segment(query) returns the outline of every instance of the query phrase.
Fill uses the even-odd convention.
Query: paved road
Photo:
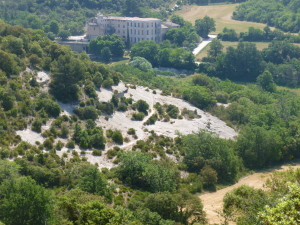
[[[203,40],[193,51],[193,53],[195,56],[208,45],[211,41],[217,37],[217,35],[209,35],[208,34],[209,38]]]

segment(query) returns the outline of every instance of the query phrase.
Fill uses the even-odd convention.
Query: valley
[[[46,224],[51,225],[217,225],[297,225],[299,220],[300,183],[300,95],[300,39],[298,23],[300,0],[270,1],[256,0],[198,0],[149,0],[67,0],[55,1],[25,0],[5,0],[0,3],[0,225]]]

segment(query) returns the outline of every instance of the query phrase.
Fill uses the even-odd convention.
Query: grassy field
[[[198,61],[202,59],[204,57],[206,57],[209,49],[210,48],[209,45],[205,47],[196,57],[196,58]],[[263,50],[261,49],[267,48],[270,43],[268,42],[253,42],[251,43],[255,43],[258,50]],[[221,41],[222,45],[224,46],[223,51],[226,51],[227,47],[231,46],[233,47],[237,47],[238,43],[239,42],[227,42]]]
[[[294,93],[299,96],[300,96],[300,88],[292,88],[280,86],[277,86],[277,89],[282,90],[288,90]]]
[[[197,19],[205,17],[203,16],[208,16],[215,19],[216,23],[216,31],[212,34],[217,34],[223,31],[224,27],[235,29],[238,32],[243,32],[247,31],[249,27],[264,28],[265,24],[250,22],[232,20],[231,17],[235,9],[239,4],[225,4],[221,5],[198,6],[194,5],[184,6],[182,10],[178,11],[176,14],[181,16],[186,20],[191,22],[194,23]]]

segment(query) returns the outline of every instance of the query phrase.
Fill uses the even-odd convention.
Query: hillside
[[[55,36],[76,35],[80,35],[84,33],[84,27],[87,20],[95,16],[99,12],[120,15],[132,16],[165,18],[167,15],[158,9],[173,7],[174,4],[172,0],[168,1],[156,0],[147,1],[127,0],[118,0],[114,1],[108,0],[77,0],[73,1],[65,0],[58,1],[32,0],[5,0],[1,1],[0,10],[0,18],[10,25],[20,25],[26,28],[40,29],[47,33],[49,38],[54,38]]]
[[[42,31],[13,26],[0,21],[0,222],[7,225],[24,224],[60,224],[149,225],[171,225],[208,224],[205,210],[210,210],[206,200],[198,197],[200,193],[215,191],[225,186],[233,185],[250,172],[287,162],[300,157],[300,97],[287,88],[280,88],[276,85],[281,82],[291,86],[298,86],[298,76],[300,48],[284,40],[272,43],[260,52],[253,43],[239,42],[236,48],[229,47],[224,52],[222,44],[214,41],[205,60],[200,65],[190,64],[202,72],[187,76],[153,69],[149,61],[139,58],[135,64],[126,62],[108,65],[93,61],[84,53],[79,54],[48,39]],[[282,207],[275,199],[293,198],[298,195],[288,195],[286,190],[290,187],[297,191],[296,183],[299,179],[297,173],[285,177],[287,182],[279,186],[280,192],[268,193],[243,187],[225,195],[223,219],[239,218],[245,224],[259,224],[258,215],[268,224],[268,215],[277,216],[265,206]],[[167,58],[175,64],[184,63],[184,58],[176,54],[189,51],[174,47],[170,42],[159,44],[145,41],[135,48],[136,57],[141,52],[147,57],[163,61]],[[185,34],[194,29],[186,22]]]
[[[275,0],[266,1],[258,0],[250,0],[238,6],[236,10],[233,15],[233,19],[244,21],[250,21],[268,24],[269,26],[273,26],[287,32],[298,33],[300,29],[298,20],[299,14],[300,1],[298,0],[275,1]]]
[[[176,12],[176,14],[182,16],[186,20],[193,23],[198,19],[208,16],[215,19],[216,23],[216,30],[213,34],[218,34],[222,32],[225,27],[230,29],[234,29],[238,32],[246,32],[249,27],[253,27],[262,29],[266,25],[252,22],[250,22],[233,20],[232,17],[233,14],[240,4],[218,4],[214,5],[203,6],[191,5],[187,5],[183,7],[180,11]]]

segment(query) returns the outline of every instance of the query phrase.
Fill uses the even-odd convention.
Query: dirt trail
[[[290,164],[262,171],[263,172],[258,172],[243,178],[239,180],[239,182],[233,185],[223,189],[219,190],[216,192],[210,193],[206,193],[199,196],[202,201],[204,206],[204,210],[206,213],[209,224],[219,224],[223,221],[219,214],[222,210],[223,206],[223,198],[227,192],[229,192],[236,188],[241,186],[243,185],[247,185],[256,188],[263,188],[263,186],[267,179],[271,176],[272,172],[279,171],[284,171],[291,167],[292,168],[300,168],[300,162]],[[229,223],[232,224],[236,224],[234,223]]]

